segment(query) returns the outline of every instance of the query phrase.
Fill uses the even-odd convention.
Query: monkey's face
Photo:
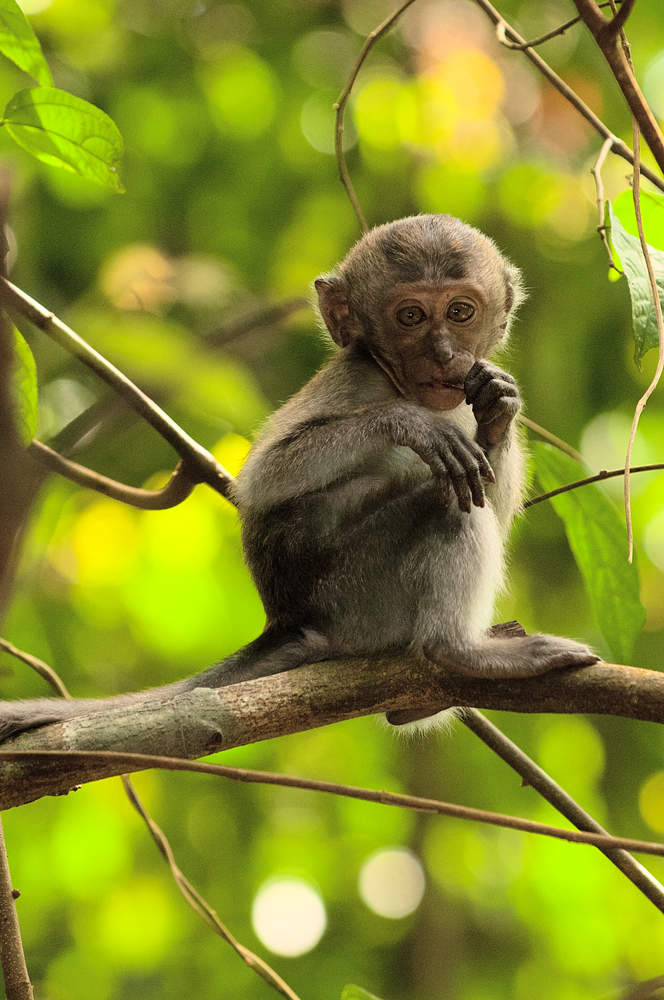
[[[478,285],[465,281],[449,281],[437,286],[423,283],[399,284],[385,301],[383,323],[375,345],[376,359],[387,372],[405,397],[431,409],[448,410],[455,408],[464,400],[464,380],[471,367],[498,340],[495,310],[490,308],[485,293]]]

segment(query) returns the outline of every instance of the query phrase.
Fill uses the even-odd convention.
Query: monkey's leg
[[[217,688],[287,671],[307,663],[313,663],[332,657],[332,651],[327,639],[315,630],[294,628],[284,630],[276,626],[268,626],[264,632],[249,644],[219,663],[198,675],[176,685],[182,690],[191,690],[198,687]]]
[[[284,630],[269,626],[262,635],[223,661],[196,676],[157,689],[102,699],[78,699],[68,700],[48,698],[0,702],[0,742],[21,732],[85,715],[125,707],[167,695],[174,696],[199,687],[216,688],[289,670],[308,662],[316,662],[332,655],[327,640],[316,632],[306,629]]]

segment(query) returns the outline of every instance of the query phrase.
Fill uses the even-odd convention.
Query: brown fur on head
[[[342,347],[367,334],[376,336],[375,318],[379,313],[386,292],[403,282],[422,282],[437,285],[445,281],[467,279],[483,287],[489,300],[495,304],[495,333],[491,347],[506,335],[516,308],[525,298],[520,272],[500,254],[493,241],[474,228],[449,215],[434,214],[414,216],[376,227],[362,237],[333,272],[315,281],[322,316],[333,339]]]

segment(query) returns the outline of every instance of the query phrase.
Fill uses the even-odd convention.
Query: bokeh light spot
[[[421,863],[415,855],[405,848],[390,848],[376,853],[369,857],[362,867],[359,877],[359,890],[361,898],[369,908],[379,915],[391,919],[400,919],[414,912],[420,904],[425,888],[425,878]]]
[[[258,889],[252,908],[252,925],[255,933],[265,947],[275,954],[291,957],[302,955],[312,950],[319,942],[326,928],[327,918],[323,901],[315,889],[306,882],[291,877],[269,880]]]
[[[218,64],[203,72],[203,82],[210,101],[211,109],[215,122],[222,132],[230,133],[239,138],[253,138],[263,134],[273,121],[276,99],[272,74],[266,63],[254,52],[240,46],[233,46],[225,55]]]
[[[645,781],[639,793],[639,807],[643,818],[650,827],[660,833],[664,833],[664,770],[657,772]]]

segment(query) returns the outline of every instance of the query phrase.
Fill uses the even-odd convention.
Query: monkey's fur
[[[587,647],[571,640],[542,634],[521,638],[488,638],[495,596],[503,581],[503,544],[520,503],[523,480],[522,457],[513,421],[521,405],[514,379],[484,359],[508,333],[514,310],[523,297],[520,275],[487,237],[448,215],[423,215],[380,226],[363,237],[333,274],[316,281],[322,317],[340,349],[317,375],[268,421],[237,481],[235,496],[242,519],[245,555],[265,607],[268,622],[262,635],[225,661],[167,689],[174,694],[198,687],[218,687],[342,655],[364,656],[391,650],[413,650],[431,660],[433,668],[489,677],[528,677],[567,665],[583,666],[599,659]],[[152,697],[146,692],[103,700],[66,702],[55,699],[0,703],[0,739],[25,729]]]

